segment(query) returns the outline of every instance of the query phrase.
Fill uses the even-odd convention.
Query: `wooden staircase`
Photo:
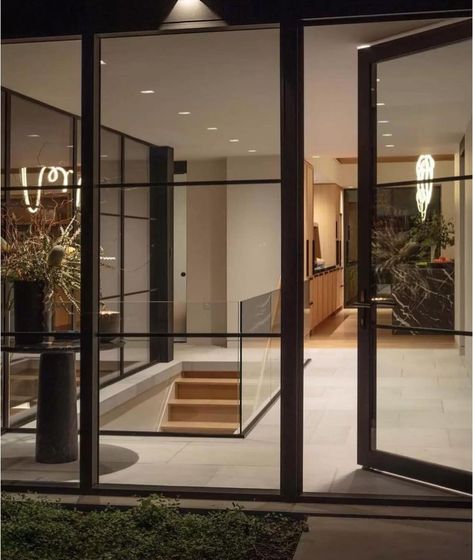
[[[167,406],[165,417],[161,423],[160,430],[166,432],[210,434],[233,434],[239,427],[240,402],[239,391],[239,371],[184,371],[175,382]]]

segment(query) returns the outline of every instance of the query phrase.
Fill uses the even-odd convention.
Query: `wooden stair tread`
[[[186,399],[178,399],[170,399],[168,402],[169,405],[174,406],[178,405],[181,406],[239,406],[240,402],[239,400],[227,399],[203,399],[199,398],[193,399],[186,398]]]
[[[239,379],[230,379],[224,378],[226,379],[219,378],[215,379],[205,378],[180,378],[176,380],[176,383],[181,384],[188,384],[190,385],[195,384],[218,385],[235,385],[239,384]]]
[[[239,424],[236,422],[220,422],[186,421],[177,421],[169,420],[161,423],[161,431],[176,431],[192,433],[197,432],[214,433],[219,432],[232,433],[239,428]]]
[[[188,371],[182,371],[181,373],[182,377],[187,379],[191,378],[208,379],[212,379],[216,378],[223,379],[235,379],[239,378],[239,371],[205,371],[192,370]]]

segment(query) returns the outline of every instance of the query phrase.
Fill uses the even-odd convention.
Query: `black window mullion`
[[[304,288],[303,265],[304,248],[303,243],[304,195],[303,182],[304,178],[303,83],[303,27],[293,14],[288,14],[288,18],[281,25],[280,37],[281,83],[281,265],[281,386],[280,491],[283,499],[294,500],[302,493],[303,461],[303,317]]]
[[[100,40],[92,33],[85,33],[82,37],[82,94],[81,98],[82,118],[81,152],[82,166],[81,235],[81,349],[80,374],[81,386],[80,411],[80,487],[82,493],[90,492],[98,483],[99,441],[98,367],[99,358],[97,333],[98,328],[99,282],[99,260],[100,256],[99,245],[99,184],[100,116]]]

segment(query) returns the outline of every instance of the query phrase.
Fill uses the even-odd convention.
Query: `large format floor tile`
[[[471,379],[455,348],[407,348],[414,340],[402,336],[400,348],[393,347],[394,342],[385,336],[382,341],[390,344],[380,352],[378,383],[378,447],[390,452],[466,469],[471,468]],[[176,437],[104,436],[100,437],[100,481],[109,483],[246,488],[278,488],[279,482],[281,404],[276,401],[245,439]],[[403,479],[363,470],[357,464],[357,348],[332,347],[316,336],[306,345],[305,357],[311,359],[304,372],[304,492],[337,492],[426,495],[437,495],[443,491]],[[61,465],[45,465],[34,462],[34,435],[7,433],[2,440],[2,464],[4,480],[78,481],[78,462]],[[234,360],[235,349],[178,345],[180,356],[188,361],[201,360],[211,368],[213,360]],[[248,349],[256,356],[258,349]],[[133,375],[126,382],[133,383]],[[424,345],[425,339],[416,339]]]

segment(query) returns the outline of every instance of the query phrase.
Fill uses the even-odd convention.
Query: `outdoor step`
[[[210,434],[233,434],[239,427],[238,422],[215,422],[193,421],[171,421],[169,420],[162,423],[160,430],[166,432],[187,433]]]
[[[239,379],[218,379],[186,378],[176,379],[175,386],[175,396],[179,399],[231,399],[239,399]]]
[[[216,378],[223,379],[239,379],[240,373],[237,371],[182,371],[182,377],[188,379],[192,378],[207,379],[212,379]]]

